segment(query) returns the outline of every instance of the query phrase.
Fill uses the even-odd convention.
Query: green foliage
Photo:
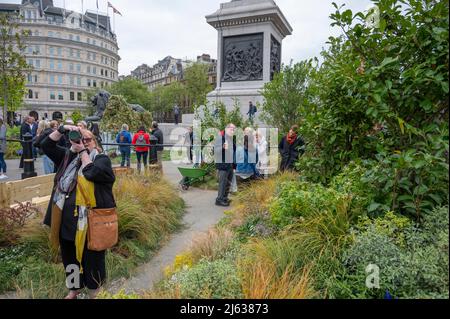
[[[138,80],[131,78],[127,78],[115,83],[109,88],[109,92],[113,95],[118,95],[123,96],[126,101],[131,104],[138,104],[150,111],[151,110],[150,97],[150,93],[148,87]]]
[[[25,51],[26,47],[23,42],[23,37],[28,36],[28,31],[24,30],[20,30],[17,22],[20,17],[16,14],[4,13],[0,13],[0,98],[0,102],[3,109],[2,116],[6,120],[7,111],[15,111],[22,106],[25,91],[26,77],[26,73],[32,70],[32,66],[28,66],[25,56]]]
[[[422,229],[410,226],[399,218],[400,227],[392,226],[393,215],[388,215],[387,219],[381,218],[375,220],[361,230],[357,231],[354,243],[343,255],[343,262],[346,268],[346,274],[341,278],[335,287],[336,298],[382,298],[387,290],[396,298],[448,298],[449,279],[448,274],[449,261],[448,254],[448,206],[435,210],[426,216]],[[365,284],[367,274],[366,267],[371,264],[376,264],[380,269],[380,289],[368,289]]]
[[[208,74],[209,65],[200,63],[195,63],[185,69],[184,76],[186,93],[190,102],[188,103],[193,107],[193,111],[197,107],[201,105],[206,105],[206,94],[213,90],[209,83]]]
[[[151,127],[152,119],[152,115],[148,112],[142,113],[134,112],[128,105],[127,101],[121,96],[117,96],[113,95],[110,99],[104,114],[101,124],[101,129],[114,132],[119,132],[123,124],[128,124],[131,131],[137,131],[140,126]]]
[[[71,115],[66,118],[68,118],[72,119],[74,122],[76,124],[81,121],[82,121],[86,118],[85,114],[84,116],[80,110],[75,110]]]
[[[172,291],[179,291],[180,298],[185,299],[236,299],[243,298],[240,281],[234,261],[225,259],[221,259],[214,261],[202,260],[192,268],[183,270],[173,275],[171,279],[163,283],[162,289]]]
[[[329,37],[330,50],[323,52],[323,63],[318,71],[313,86],[318,87],[317,104],[306,115],[302,131],[308,142],[307,152],[300,162],[299,169],[308,174],[312,180],[327,182],[350,161],[356,159],[374,159],[376,154],[383,152],[389,155],[397,151],[407,153],[417,149],[421,143],[428,143],[429,138],[438,138],[443,131],[448,131],[448,1],[421,2],[409,0],[401,1],[405,6],[400,6],[398,0],[381,0],[373,2],[381,10],[380,24],[372,28],[365,25],[365,15],[361,13],[354,14],[349,10],[342,12],[339,7],[332,16],[333,25],[341,28],[344,35],[340,37]]]
[[[156,87],[150,94],[151,111],[157,114],[159,114],[167,112],[171,112],[175,104],[181,104],[185,97],[186,92],[183,84],[179,82],[174,82],[168,85]]]
[[[7,150],[5,154],[5,159],[15,159],[21,156],[18,153],[22,151],[22,147],[20,143],[16,142],[7,142]],[[20,127],[15,126],[11,128],[8,125],[7,130],[7,139],[19,139],[20,137]]]
[[[282,72],[276,74],[273,80],[265,85],[262,94],[265,99],[262,110],[262,118],[268,124],[281,130],[281,132],[287,132],[294,124],[300,124],[311,107],[314,97],[314,88],[311,84],[316,72],[313,60],[303,61],[294,65],[283,66]]]

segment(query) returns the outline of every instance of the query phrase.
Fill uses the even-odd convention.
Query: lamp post
[[[23,154],[24,172],[22,175],[22,179],[26,179],[30,178],[35,177],[38,175],[35,171],[34,165],[34,161],[32,147],[33,147],[32,142],[32,138],[33,140],[32,134],[28,133],[23,136],[24,143],[23,144]]]

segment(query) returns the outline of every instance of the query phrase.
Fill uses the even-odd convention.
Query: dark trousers
[[[2,173],[2,172],[6,174],[7,170],[7,166],[5,161],[4,158],[4,153],[0,153],[0,173]]]
[[[179,115],[175,114],[174,118],[175,116],[175,124],[178,125],[179,121]]]
[[[226,170],[220,170],[218,171],[219,177],[219,187],[217,201],[227,201],[231,186],[233,177],[233,168],[230,168]]]
[[[136,152],[137,159],[138,163],[138,171],[142,170],[141,169],[141,162],[143,162],[144,166],[144,168],[146,168],[148,164],[148,151],[146,152]]]
[[[121,163],[121,167],[125,167],[125,163],[128,168],[131,166],[130,158],[131,156],[131,150],[129,149],[125,149],[121,150],[121,156],[122,158]]]
[[[83,274],[80,273],[79,278],[80,287],[70,287],[69,290],[78,290],[87,287],[88,289],[95,290],[101,287],[105,282],[106,278],[106,274],[105,251],[99,252],[90,251],[85,247],[82,260]],[[66,271],[66,277],[70,278],[69,283],[74,283],[73,279],[74,275],[73,269],[68,268],[68,266],[76,266],[79,270],[80,265],[76,258],[76,251],[75,242],[62,239],[61,238],[60,243],[62,260]]]

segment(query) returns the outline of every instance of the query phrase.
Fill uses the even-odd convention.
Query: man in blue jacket
[[[125,162],[127,163],[127,167],[130,168],[131,164],[130,162],[131,152],[131,148],[130,144],[132,143],[132,137],[130,132],[129,131],[129,127],[127,124],[123,124],[122,127],[122,131],[118,134],[116,138],[116,142],[119,144],[129,144],[127,145],[120,145],[119,148],[122,157],[121,166],[121,167],[125,167]]]

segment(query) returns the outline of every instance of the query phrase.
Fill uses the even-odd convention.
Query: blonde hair
[[[46,129],[50,127],[48,122],[45,120],[41,120],[38,125],[37,133],[36,134],[37,136],[41,135],[42,132]]]
[[[87,136],[87,137],[92,138],[93,142],[95,142],[95,150],[96,148],[98,152],[101,153],[103,152],[103,150],[98,144],[98,142],[94,134],[90,131],[86,129],[81,129],[80,131],[83,137],[83,138]]]
[[[57,129],[59,125],[59,122],[57,121],[51,121],[49,126],[51,127],[49,128],[56,129]]]

